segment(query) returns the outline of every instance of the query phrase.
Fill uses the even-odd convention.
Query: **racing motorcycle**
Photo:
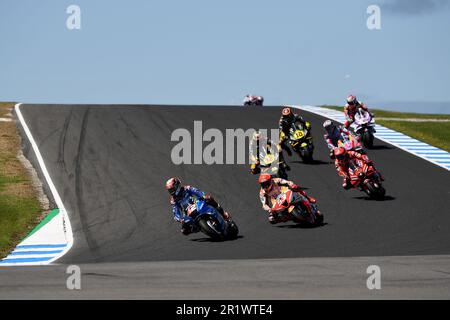
[[[310,123],[306,121],[306,125],[298,124],[293,123],[290,128],[288,137],[290,146],[295,152],[299,154],[300,157],[304,163],[311,163],[313,160],[313,155],[314,147],[312,137],[309,133],[310,133]],[[284,141],[286,138],[284,132],[280,132],[280,141]]]
[[[239,231],[235,222],[231,220],[226,221],[218,211],[213,207],[206,204],[206,202],[199,199],[196,199],[193,203],[188,206],[186,210],[187,215],[193,220],[194,226],[194,232],[200,231],[215,240],[220,240],[235,239],[238,235]]]
[[[324,221],[324,217],[319,211],[316,203],[312,203],[305,197],[299,193],[293,191],[286,187],[282,187],[282,191],[277,198],[272,200],[272,208],[275,217],[283,222],[292,221],[301,224],[301,223],[313,226],[321,225]]]
[[[346,133],[341,133],[339,139],[335,148],[343,147],[346,151],[355,151],[359,153],[364,154],[366,153],[358,137],[353,134],[349,131],[349,135],[344,134]],[[331,151],[330,149],[330,154],[329,154],[331,159],[335,159],[334,152],[334,147]]]
[[[362,154],[366,154],[365,153],[364,149],[359,139],[355,135],[351,133],[348,135],[341,133],[337,148],[342,147],[346,149],[346,151],[355,151]]]
[[[284,179],[288,179],[288,176],[285,167],[284,163],[279,162],[279,155],[277,151],[274,151],[270,154],[265,147],[260,153],[259,158],[259,167],[255,164],[251,164],[251,171],[253,174],[266,173],[271,175],[271,176],[280,178]]]
[[[358,189],[364,192],[371,198],[378,199],[382,199],[385,195],[386,191],[382,185],[381,180],[381,176],[376,170],[373,165],[369,165],[360,160],[355,159],[351,159],[349,162],[349,170],[350,182],[353,187]]]
[[[360,137],[363,144],[366,148],[371,148],[373,147],[375,128],[375,121],[372,116],[369,112],[361,108],[359,108],[354,117],[355,121],[354,121],[356,126],[355,133]]]
[[[244,106],[263,106],[264,100],[265,99],[261,96],[249,96],[244,99]]]

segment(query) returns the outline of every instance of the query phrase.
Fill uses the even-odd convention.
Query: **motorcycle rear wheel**
[[[297,151],[299,155],[303,162],[309,164],[313,162],[313,153],[309,151],[300,149],[300,150]]]
[[[362,137],[362,141],[365,147],[370,149],[373,148],[374,137],[372,133],[370,132],[364,132]]]
[[[234,221],[229,221],[228,224],[228,229],[227,238],[230,239],[236,239],[238,237],[239,231],[238,227]]]

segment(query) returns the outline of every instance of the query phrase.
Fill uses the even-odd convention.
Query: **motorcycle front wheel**
[[[384,198],[386,192],[385,190],[380,184],[373,181],[370,181],[366,183],[364,190],[369,197],[376,199],[380,199]]]
[[[204,217],[206,218],[201,218],[198,222],[199,225],[202,232],[211,238],[215,240],[221,240],[225,237],[220,229],[220,224],[211,217]]]

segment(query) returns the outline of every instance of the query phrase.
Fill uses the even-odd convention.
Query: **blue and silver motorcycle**
[[[186,208],[186,213],[192,221],[194,225],[195,231],[200,231],[215,240],[220,240],[235,239],[238,235],[239,231],[235,222],[230,219],[227,221],[219,214],[215,208],[207,204],[201,200],[197,199]]]

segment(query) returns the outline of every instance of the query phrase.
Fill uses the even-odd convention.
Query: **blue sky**
[[[246,92],[263,95],[267,104],[321,104],[342,103],[349,92],[354,93],[369,104],[380,106],[402,105],[420,110],[425,104],[438,106],[439,112],[450,112],[450,7],[447,0],[391,0],[301,1],[233,0],[221,1],[199,0],[181,1],[43,0],[1,0],[0,5],[0,100],[47,103],[145,103],[190,104],[239,104]],[[66,25],[66,9],[71,3],[81,7],[81,30],[67,30]],[[381,30],[368,30],[366,9],[371,3],[381,6]]]

